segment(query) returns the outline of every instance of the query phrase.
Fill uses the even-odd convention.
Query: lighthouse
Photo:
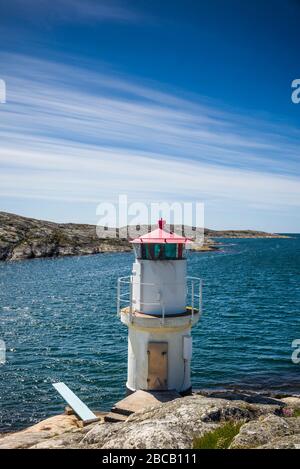
[[[157,229],[131,241],[136,252],[131,275],[118,279],[118,313],[123,324],[128,327],[128,368],[126,388],[129,394],[138,390],[150,391],[176,391],[184,395],[191,393],[191,375],[192,344],[191,329],[198,321],[201,314],[202,294],[202,286],[201,279],[187,276],[186,247],[191,241],[187,238],[164,229],[165,221],[160,218]]]

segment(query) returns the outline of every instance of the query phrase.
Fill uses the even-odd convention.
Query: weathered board
[[[99,418],[73,393],[69,387],[62,382],[58,383],[53,383],[53,386],[73,410],[74,412],[82,421],[85,424],[91,423],[99,420]]]

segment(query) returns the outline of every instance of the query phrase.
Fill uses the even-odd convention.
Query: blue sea
[[[131,253],[108,253],[94,256],[33,260],[0,264],[0,338],[7,343],[7,363],[0,366],[0,433],[25,427],[51,415],[63,412],[64,404],[50,383],[64,381],[94,410],[106,410],[124,395],[127,369],[127,331],[116,315],[116,283],[119,276],[129,275],[133,258]],[[188,274],[204,278],[202,319],[193,330],[193,351],[192,380],[194,388],[234,388],[293,393],[300,393],[300,365],[292,362],[292,341],[300,338],[300,235],[293,235],[288,239],[252,239],[222,240],[222,248],[215,252],[188,254]]]

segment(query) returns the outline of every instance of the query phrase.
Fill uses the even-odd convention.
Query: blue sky
[[[53,2],[45,0],[0,0],[0,79],[5,79],[7,87],[7,103],[0,105],[0,210],[51,220],[97,223],[96,204],[105,201],[116,202],[119,194],[127,194],[130,201],[202,201],[205,205],[205,225],[212,228],[248,228],[287,232],[299,232],[300,185],[299,180],[300,106],[291,102],[291,81],[300,77],[300,1],[252,1],[240,0],[185,1],[57,0]]]

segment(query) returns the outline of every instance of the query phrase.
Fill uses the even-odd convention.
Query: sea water
[[[0,337],[6,344],[6,363],[0,366],[0,433],[25,427],[51,415],[62,412],[65,405],[50,383],[63,381],[86,403],[94,410],[107,410],[118,400],[124,397],[127,369],[127,329],[116,316],[116,278],[130,274],[133,257],[132,253],[108,253],[99,255],[0,263]],[[203,277],[203,316],[193,331],[192,383],[194,388],[233,388],[295,393],[300,393],[300,365],[292,361],[293,341],[300,338],[300,235],[293,235],[288,239],[252,239],[220,240],[223,246],[216,252],[190,253],[188,257],[188,275]]]

